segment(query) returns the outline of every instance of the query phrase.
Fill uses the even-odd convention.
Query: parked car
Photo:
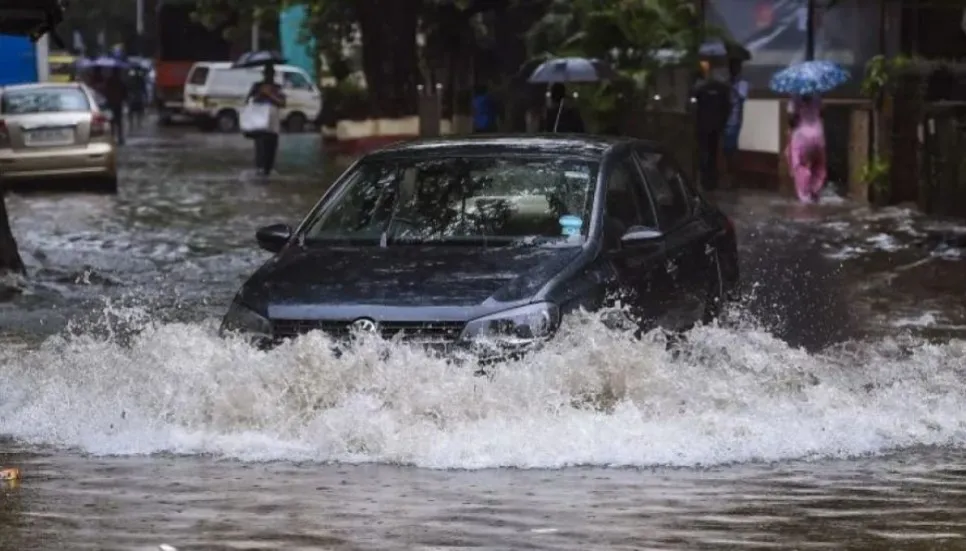
[[[673,159],[656,143],[631,139],[557,135],[468,137],[416,141],[394,146],[363,156],[335,182],[296,229],[280,223],[257,230],[259,246],[275,254],[244,283],[223,319],[221,333],[243,332],[260,346],[269,346],[317,329],[342,339],[354,328],[426,344],[445,351],[483,349],[500,355],[528,351],[554,335],[563,317],[579,309],[596,310],[619,296],[635,310],[645,330],[658,325],[677,332],[717,316],[724,301],[737,298],[739,276],[735,230],[729,219],[688,181]]]
[[[109,118],[98,107],[94,91],[82,83],[31,83],[0,88],[0,184],[5,185],[19,181],[60,179],[85,180],[93,183],[99,190],[111,193],[117,193],[116,146],[112,135]]]
[[[201,127],[214,128],[222,132],[237,132],[239,128],[239,116],[253,84],[261,80],[263,76],[263,68],[233,68],[230,62],[197,62],[191,68],[184,86],[184,111]],[[280,117],[285,129],[292,132],[304,132],[308,123],[316,120],[322,109],[322,93],[304,70],[293,65],[276,65],[276,81],[281,85],[286,96],[286,106],[281,110]]]

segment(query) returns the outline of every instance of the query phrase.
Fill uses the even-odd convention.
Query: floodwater
[[[481,378],[408,349],[363,341],[356,353],[334,359],[322,337],[311,335],[266,354],[214,336],[217,319],[246,275],[269,256],[254,246],[253,231],[262,224],[297,221],[314,203],[340,164],[324,158],[316,136],[284,136],[278,175],[268,185],[249,178],[250,143],[241,138],[150,128],[131,138],[123,153],[120,196],[29,194],[7,197],[13,223],[32,276],[27,293],[0,307],[0,465],[22,468],[22,481],[0,484],[0,549],[202,549],[741,549],[745,548],[964,549],[966,534],[966,261],[954,238],[966,230],[898,208],[875,211],[840,201],[805,210],[786,199],[761,194],[723,194],[719,201],[737,219],[749,296],[728,327],[696,328],[678,355],[669,353],[656,335],[641,342],[605,329],[592,317],[574,322],[550,349]]]

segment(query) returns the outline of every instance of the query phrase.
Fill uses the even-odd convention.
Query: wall
[[[777,154],[780,150],[780,128],[781,104],[779,100],[767,99],[750,99],[745,103],[742,129],[739,138],[739,149],[745,151],[751,151]]]
[[[20,36],[0,35],[0,85],[5,85],[37,81],[38,75],[38,70],[35,45],[26,37]]]

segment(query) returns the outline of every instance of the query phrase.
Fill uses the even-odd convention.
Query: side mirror
[[[634,244],[650,242],[657,240],[663,237],[663,233],[655,229],[642,226],[632,226],[621,238],[622,244]]]
[[[278,253],[292,237],[292,228],[286,224],[275,224],[259,228],[256,232],[256,239],[260,247],[265,250],[274,253]]]

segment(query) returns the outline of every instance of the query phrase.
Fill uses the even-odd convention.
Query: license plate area
[[[55,146],[72,145],[75,140],[74,127],[60,127],[58,128],[42,128],[26,130],[24,133],[24,145],[28,147],[38,147]]]

